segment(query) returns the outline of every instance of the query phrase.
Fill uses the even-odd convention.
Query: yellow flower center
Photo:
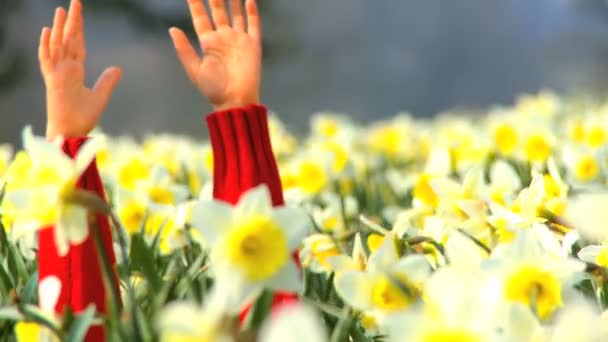
[[[290,189],[298,186],[298,181],[297,176],[292,173],[284,172],[282,172],[281,177],[281,182],[284,189]]]
[[[360,323],[361,321],[361,326],[367,330],[375,329],[378,327],[376,318],[372,315],[364,313],[361,318]]]
[[[421,174],[418,178],[414,186],[413,193],[413,197],[417,199],[424,204],[433,208],[436,208],[439,202],[439,198],[437,194],[433,190],[430,184],[431,176],[425,174]]]
[[[563,198],[557,197],[547,199],[544,204],[544,209],[545,209],[557,216],[561,216],[565,213],[567,206],[567,200]]]
[[[562,190],[558,184],[552,176],[548,174],[544,174],[546,175],[543,175],[543,182],[545,191],[548,197],[558,197],[562,194]]]
[[[30,183],[32,187],[53,186],[63,183],[64,179],[57,169],[49,165],[46,165],[33,169],[29,179]]]
[[[551,154],[552,148],[550,143],[547,138],[542,135],[537,134],[529,137],[528,138],[525,144],[525,153],[528,159],[533,162],[542,162],[548,159]]]
[[[339,172],[343,171],[347,164],[348,160],[348,155],[346,151],[343,147],[338,144],[330,142],[324,144],[323,148],[333,154],[333,162],[332,167],[334,172]]]
[[[311,162],[303,162],[300,166],[299,170],[298,179],[298,183],[301,188],[306,192],[312,194],[318,193],[320,191],[324,188],[327,182],[327,177],[323,168],[319,165],[315,163]]]
[[[209,173],[213,172],[214,166],[214,159],[212,150],[210,150],[206,152],[205,157],[205,165]]]
[[[586,182],[593,180],[598,175],[599,171],[599,167],[597,161],[591,156],[584,156],[576,163],[574,172],[577,179],[581,181]]]
[[[169,205],[174,203],[174,194],[168,188],[158,186],[154,186],[148,189],[148,194],[151,200],[157,203],[161,204],[165,204]]]
[[[330,217],[325,218],[322,223],[322,229],[326,231],[334,231],[337,226],[338,226],[339,222],[340,222],[338,217],[334,216],[330,216]]]
[[[608,248],[604,247],[598,255],[597,254],[596,261],[597,265],[604,267],[608,267]]]
[[[225,242],[226,243],[227,257],[230,262],[237,265],[243,272],[246,277],[249,281],[260,281],[268,278],[272,276],[289,261],[289,253],[287,239],[283,231],[277,224],[267,217],[259,216],[255,216],[241,223],[229,232]]]
[[[128,190],[133,190],[136,182],[143,179],[147,178],[149,175],[149,169],[140,159],[134,158],[127,163],[121,167],[118,173],[118,178],[119,184]]]
[[[399,151],[402,146],[401,142],[403,141],[403,133],[396,127],[392,127],[383,127],[378,129],[371,135],[370,140],[370,144],[372,149],[378,152],[383,153],[390,157],[396,157]]]
[[[16,337],[18,342],[37,342],[41,340],[42,329],[40,325],[32,322],[21,321],[16,324],[14,329]]]
[[[7,160],[6,160],[1,157],[0,158],[0,176],[2,176],[6,170],[8,164]]]
[[[502,205],[500,206],[504,207],[506,206],[505,195],[506,191],[499,187],[495,187],[497,188],[492,189],[490,195],[491,200],[497,204]]]
[[[533,308],[541,319],[546,319],[562,304],[561,291],[561,284],[555,275],[534,265],[524,265],[511,274],[506,281],[505,290],[504,294],[507,300],[521,303],[529,306]]]
[[[188,186],[193,196],[195,196],[199,194],[202,186],[202,181],[200,176],[195,172],[189,172],[188,175]]]
[[[599,126],[594,126],[589,128],[586,137],[586,141],[587,145],[593,148],[598,148],[603,145],[606,141],[607,139],[607,135],[606,131],[603,127]]]
[[[338,129],[338,123],[334,120],[327,118],[323,118],[318,121],[318,123],[317,127],[318,131],[322,136],[330,138],[334,136],[337,133]]]
[[[137,202],[131,201],[119,209],[119,217],[126,230],[131,234],[137,233],[141,228],[146,211],[145,207]]]
[[[419,291],[405,279],[390,279],[387,277],[382,277],[377,280],[373,286],[372,291],[372,302],[374,306],[385,312],[393,312],[402,310],[408,307],[414,302],[415,298],[413,295]]]
[[[367,246],[371,253],[374,253],[382,244],[384,242],[385,236],[380,235],[376,234],[370,234],[367,239]]]
[[[517,145],[518,139],[517,131],[510,125],[504,123],[497,126],[494,131],[494,140],[497,147],[500,152],[505,155],[509,155],[513,152]]]
[[[105,168],[110,162],[111,156],[109,150],[106,148],[102,148],[97,152],[96,159],[97,166],[101,169]]]
[[[330,238],[325,239],[319,239],[312,242],[311,247],[312,253],[317,262],[327,268],[331,268],[327,260],[329,257],[341,255],[338,249]]]
[[[431,330],[422,335],[422,337],[417,341],[424,342],[482,342],[483,340],[479,335],[469,331],[457,328],[442,328]]]
[[[577,120],[576,122],[572,123],[570,130],[570,134],[571,138],[574,142],[580,143],[584,141],[585,137],[585,128],[581,121]]]

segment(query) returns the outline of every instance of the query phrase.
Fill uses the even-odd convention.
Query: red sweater
[[[280,178],[271,145],[267,122],[266,107],[259,105],[252,105],[241,108],[236,108],[211,114],[206,118],[214,156],[214,179],[213,190],[214,198],[233,204],[237,203],[242,193],[261,184],[268,185],[274,206],[284,205]],[[89,304],[94,303],[100,313],[106,313],[105,291],[103,285],[101,269],[91,234],[83,244],[70,247],[69,253],[64,257],[58,256],[53,237],[54,229],[45,229],[40,232],[39,241],[39,279],[52,275],[58,277],[62,283],[61,293],[55,309],[60,314],[66,306],[77,312],[84,310]],[[103,187],[96,165],[92,163],[79,180],[78,187],[97,193],[100,197],[105,198]],[[112,245],[111,229],[107,217],[99,214],[96,219],[102,235],[103,243],[112,265],[116,263]],[[67,139],[64,145],[64,151],[73,158],[86,138]],[[89,330],[86,341],[105,341],[105,335],[102,328],[96,327]],[[297,295],[289,293],[278,293],[275,297],[274,306],[297,299]],[[244,309],[242,319],[248,310]],[[115,285],[118,285],[115,273]]]

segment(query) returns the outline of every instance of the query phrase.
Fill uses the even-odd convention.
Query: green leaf
[[[138,305],[133,305],[132,309],[132,313],[134,324],[135,340],[140,341],[148,341],[152,340],[152,331],[150,326],[148,320],[146,320],[143,313]]]
[[[372,342],[373,340],[365,335],[364,331],[363,330],[360,326],[359,324],[353,324],[353,325],[350,331],[350,335],[352,339],[353,342]]]
[[[30,276],[21,292],[21,301],[25,303],[33,304],[37,303],[37,298],[38,276],[38,272],[36,271]]]
[[[9,269],[13,275],[17,275],[17,278],[15,280],[15,286],[19,284],[19,280],[23,280],[28,279],[29,275],[26,268],[25,263],[21,254],[17,249],[15,245],[9,242],[8,247],[8,263]]]
[[[35,322],[40,324],[48,328],[52,331],[58,336],[62,335],[61,334],[60,330],[60,324],[53,317],[39,309],[39,308],[33,305],[25,304],[19,304],[18,308],[23,315],[25,320]]]
[[[83,341],[85,336],[95,317],[96,310],[95,305],[89,305],[87,309],[78,315],[76,317],[68,332],[68,334],[65,341],[72,342],[76,342]]]
[[[0,262],[0,290],[5,298],[8,298],[10,290],[13,288],[13,282],[12,278],[2,262],[1,264]]]
[[[304,298],[303,301],[310,304],[314,306],[323,312],[329,315],[339,319],[342,318],[343,314],[340,308],[332,305],[330,304],[320,302]]]
[[[24,319],[24,316],[19,310],[16,306],[6,306],[0,308],[0,321],[4,320],[13,321],[20,321]]]
[[[349,340],[349,332],[352,326],[355,322],[355,318],[350,315],[350,309],[345,307],[342,313],[342,316],[332,334],[330,341],[333,342],[341,342]]]
[[[273,291],[265,289],[259,296],[253,305],[250,312],[248,313],[245,324],[245,331],[257,331],[264,321],[269,315],[271,310],[273,299]]]
[[[133,268],[142,272],[145,278],[151,285],[152,291],[156,294],[162,287],[162,280],[159,275],[156,265],[153,251],[146,243],[141,235],[137,234],[132,236],[131,249],[131,259]]]

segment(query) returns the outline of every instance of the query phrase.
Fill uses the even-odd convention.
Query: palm
[[[109,100],[110,96],[120,77],[120,70],[116,68],[108,68],[99,79],[94,88],[90,89],[85,86],[85,55],[82,12],[82,6],[78,0],[73,0],[68,17],[62,7],[57,10],[52,30],[44,28],[42,32],[40,44],[40,62],[47,93],[47,135],[52,136],[60,135],[65,137],[86,136],[96,125]]]
[[[196,30],[202,46],[204,56],[200,58],[181,30],[172,27],[171,33],[176,49],[189,77],[201,92],[218,109],[236,105],[254,103],[258,101],[258,94],[260,83],[261,61],[261,48],[259,30],[259,23],[255,1],[249,0],[247,4],[247,12],[249,19],[249,26],[246,31],[240,0],[231,0],[232,26],[229,25],[228,15],[221,0],[211,0],[211,7],[216,29],[212,29],[211,21],[201,0],[189,0],[189,4]]]

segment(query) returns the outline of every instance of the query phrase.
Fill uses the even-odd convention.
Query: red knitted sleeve
[[[269,188],[274,206],[284,205],[281,184],[276,162],[272,150],[268,129],[266,108],[258,105],[252,105],[247,107],[232,109],[211,114],[206,118],[214,156],[214,197],[236,205],[242,193],[261,184],[266,184]]]
[[[54,241],[54,227],[49,227],[40,231],[38,256],[39,264],[39,281],[48,276],[56,276],[61,282],[62,287],[58,301],[55,307],[56,313],[62,313],[65,307],[69,307],[75,312],[79,312],[85,309],[90,304],[95,304],[98,312],[106,313],[106,298],[101,268],[93,238],[91,234],[81,245],[71,245],[68,254],[62,257],[59,256]],[[105,199],[103,186],[95,162],[93,162],[86,170],[78,181],[77,187],[93,192]],[[110,259],[111,266],[116,264],[113,248],[111,230],[107,216],[99,214],[96,218],[101,234],[103,246]],[[65,140],[63,147],[64,152],[70,156],[75,157],[79,149],[83,145],[87,138],[74,138]],[[89,330],[86,340],[88,342],[105,341],[105,335],[101,327],[94,327]],[[114,276],[115,286],[119,286],[116,273]]]
[[[261,184],[266,184],[269,188],[274,206],[279,206],[284,204],[281,182],[276,161],[273,154],[268,127],[267,112],[265,107],[261,105],[251,105],[246,107],[231,109],[210,114],[206,119],[209,131],[214,157],[214,183],[213,190],[214,198],[236,204],[242,194],[248,190]],[[297,294],[287,293],[277,293],[274,299],[273,308],[282,303],[292,302],[297,298]],[[294,258],[298,264],[297,251],[294,251]],[[241,316],[243,320],[248,310],[247,307]]]

